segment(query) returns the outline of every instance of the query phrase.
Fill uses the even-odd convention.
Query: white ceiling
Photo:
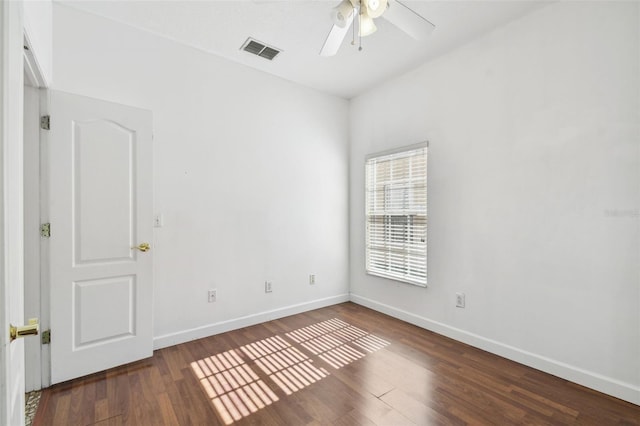
[[[337,55],[329,58],[319,56],[320,49],[332,25],[329,12],[340,0],[285,0],[187,1],[183,0],[165,1],[73,1],[62,0],[64,4],[146,30],[251,67],[315,89],[345,98],[354,97],[386,79],[403,73],[424,62],[472,40],[480,35],[549,3],[541,0],[526,1],[459,1],[405,0],[401,1],[436,25],[434,33],[425,41],[416,41],[382,18],[376,19],[377,32],[363,39],[363,51],[359,52],[348,35]],[[248,36],[284,51],[272,62],[240,50]]]

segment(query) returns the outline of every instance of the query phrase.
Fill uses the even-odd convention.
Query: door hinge
[[[42,331],[41,336],[41,340],[42,344],[50,344],[51,340],[51,330],[50,329]]]
[[[50,130],[50,116],[48,115],[44,115],[40,117],[40,125],[41,129],[46,130]]]
[[[50,223],[43,223],[45,224],[41,224],[40,231],[40,233],[41,237],[48,238],[51,236],[51,227]]]

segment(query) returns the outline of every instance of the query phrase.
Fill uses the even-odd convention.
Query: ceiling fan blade
[[[346,35],[349,31],[353,20],[353,13],[348,19],[345,26],[341,28],[336,25],[333,25],[331,30],[328,35],[322,48],[319,55],[326,57],[335,55],[339,49]]]
[[[415,39],[422,40],[431,34],[435,28],[435,25],[404,4],[397,0],[388,0],[388,7],[382,16],[387,20],[404,32]]]

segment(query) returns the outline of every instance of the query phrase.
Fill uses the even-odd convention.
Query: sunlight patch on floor
[[[190,364],[193,370],[222,419],[227,424],[231,424],[235,421],[239,420],[278,400],[277,396],[244,361],[236,352],[236,349],[205,358]]]
[[[285,334],[290,338],[323,360],[336,369],[343,367],[365,356],[367,352],[370,353],[382,349],[390,343],[338,319],[331,319],[296,330]]]
[[[278,335],[255,341],[239,348],[219,353],[191,363],[192,369],[222,420],[228,425],[240,420],[279,400],[279,398],[269,385],[276,386],[287,396],[305,388],[321,380],[330,374],[325,368],[316,366],[313,359],[299,349],[303,348],[335,369],[341,368],[391,344],[378,337],[338,319],[337,318],[320,322],[286,333],[286,337],[292,340],[293,344]]]
[[[261,370],[288,395],[289,395],[327,376],[328,372],[323,368],[317,368],[313,365],[313,361],[299,350],[291,345],[279,336],[275,336],[243,346],[241,350],[258,365]]]

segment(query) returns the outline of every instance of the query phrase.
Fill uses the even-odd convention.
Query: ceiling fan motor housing
[[[383,14],[387,7],[387,0],[363,0],[363,4],[365,7],[369,16],[372,18],[378,18]]]

